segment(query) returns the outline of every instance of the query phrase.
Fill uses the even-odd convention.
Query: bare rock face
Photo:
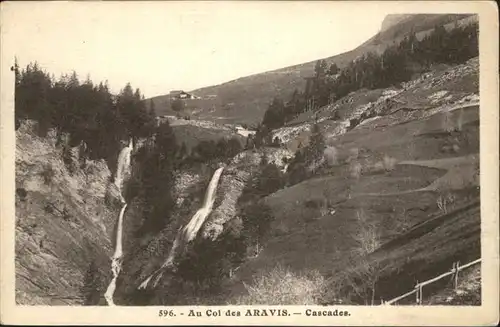
[[[408,18],[412,16],[411,14],[388,14],[384,19],[382,23],[381,29],[380,31],[382,32],[399,23]]]
[[[42,304],[49,305],[68,304],[76,305],[85,303],[85,297],[82,291],[86,273],[92,263],[98,267],[100,281],[93,285],[98,289],[103,287],[109,279],[109,259],[112,249],[111,241],[116,214],[115,210],[105,204],[105,196],[108,186],[110,173],[104,161],[89,161],[83,166],[76,166],[75,170],[70,173],[62,158],[62,146],[56,146],[56,137],[50,131],[46,137],[39,137],[33,131],[37,128],[33,122],[27,121],[16,132],[16,201],[15,205],[16,233],[15,263],[16,267],[16,303],[29,305]]]

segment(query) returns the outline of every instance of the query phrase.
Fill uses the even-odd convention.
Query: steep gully
[[[113,277],[105,293],[105,298],[109,306],[114,306],[113,296],[115,291],[117,278],[121,270],[121,261],[123,253],[122,248],[122,233],[123,217],[127,204],[122,194],[122,191],[124,175],[130,170],[130,158],[133,147],[132,139],[130,140],[129,145],[123,148],[119,155],[116,175],[114,183],[119,192],[122,205],[117,224],[115,252],[112,258],[111,269]]]
[[[179,229],[173,245],[165,263],[147,279],[143,282],[139,288],[146,288],[151,280],[154,280],[154,287],[162,275],[164,269],[172,267],[177,254],[190,242],[196,237],[201,227],[212,210],[215,199],[215,192],[224,167],[220,167],[214,173],[207,189],[202,207],[199,209],[184,228]],[[124,177],[130,171],[130,159],[133,148],[132,140],[130,140],[129,145],[121,150],[118,159],[117,170],[114,183],[119,192],[122,205],[117,224],[116,240],[115,251],[112,258],[111,269],[113,277],[104,295],[108,306],[114,306],[113,296],[116,288],[116,281],[121,270],[122,258],[123,255],[122,244],[123,218],[127,205],[122,193]]]
[[[195,239],[201,227],[211,212],[215,201],[215,193],[224,167],[219,167],[214,173],[208,186],[202,207],[194,214],[188,224],[179,229],[171,249],[167,258],[163,265],[155,271],[145,280],[140,284],[139,289],[146,289],[152,281],[152,287],[155,287],[162,276],[164,271],[173,267],[174,261],[177,255],[182,252],[188,243]]]

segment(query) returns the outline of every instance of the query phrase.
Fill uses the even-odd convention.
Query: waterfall
[[[109,306],[114,306],[113,297],[116,286],[116,281],[119,274],[121,270],[121,260],[123,252],[122,251],[122,227],[123,215],[125,211],[127,204],[125,203],[122,207],[119,217],[117,230],[116,241],[115,252],[112,259],[111,268],[113,275],[113,277],[109,285],[105,294],[105,298]]]
[[[116,286],[116,281],[121,269],[121,261],[123,253],[122,248],[122,242],[123,218],[127,203],[126,203],[122,193],[122,189],[124,176],[130,169],[130,157],[133,146],[132,139],[130,139],[128,146],[122,149],[119,155],[116,174],[114,183],[119,191],[121,201],[123,205],[120,212],[117,224],[117,228],[115,250],[114,254],[112,258],[111,269],[113,276],[104,296],[109,306],[114,306],[113,296]]]
[[[116,175],[114,183],[120,192],[120,196],[121,195],[123,183],[124,173],[129,171],[130,165],[130,155],[133,148],[132,139],[130,139],[129,144],[128,146],[123,148],[119,154],[117,168]],[[123,198],[124,197],[121,198],[122,202],[125,202]]]
[[[219,167],[214,173],[208,186],[202,207],[194,214],[188,224],[182,228],[179,229],[169,254],[164,264],[147,278],[139,287],[139,289],[146,289],[149,283],[153,280],[153,287],[156,286],[162,275],[164,269],[173,266],[175,258],[179,250],[183,250],[188,243],[195,239],[203,224],[212,210],[215,200],[216,190],[224,167]]]
[[[215,199],[215,192],[217,188],[220,177],[224,168],[220,166],[214,173],[207,189],[202,207],[197,211],[188,224],[184,227],[182,231],[185,236],[184,237],[185,241],[188,242],[192,241],[196,236],[202,225],[212,210]]]

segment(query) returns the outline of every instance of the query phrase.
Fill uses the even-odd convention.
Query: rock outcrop
[[[67,304],[76,305],[85,303],[85,287],[93,287],[98,294],[109,280],[109,259],[112,249],[111,241],[117,213],[113,205],[106,205],[106,193],[112,199],[108,192],[108,186],[111,174],[104,160],[80,162],[78,156],[78,147],[69,148],[69,159],[63,160],[64,137],[58,140],[53,130],[44,138],[35,135],[36,123],[27,120],[16,132],[16,239],[16,303],[31,305],[41,304],[48,305]],[[85,280],[91,265],[98,268],[93,272],[95,280],[91,285],[85,285]]]

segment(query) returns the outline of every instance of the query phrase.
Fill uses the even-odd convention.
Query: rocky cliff
[[[103,293],[109,278],[109,258],[112,251],[112,240],[116,215],[119,209],[114,203],[114,192],[108,187],[111,173],[104,160],[83,162],[79,157],[80,147],[68,148],[65,135],[57,137],[53,130],[45,137],[40,137],[34,132],[37,123],[26,121],[16,132],[16,303],[21,304],[43,304],[47,305],[68,304],[82,304],[86,302],[85,293],[89,294],[89,277],[94,288],[94,303],[100,302],[98,293]],[[63,156],[63,149],[66,145],[66,151]]]
[[[384,19],[381,26],[380,32],[386,31],[386,30],[395,25],[396,25],[414,15],[408,14],[388,14]]]

